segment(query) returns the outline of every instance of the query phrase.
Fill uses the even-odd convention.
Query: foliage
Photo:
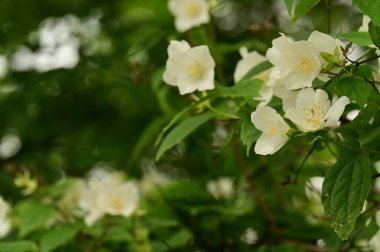
[[[5,0],[0,2],[0,133],[0,251],[249,251],[378,251],[380,235],[380,174],[380,88],[379,52],[380,38],[379,1],[355,0],[349,3],[342,1],[299,0],[267,1],[207,0],[206,9],[185,9],[187,3],[206,2],[202,0],[181,0],[178,8],[170,7],[167,0],[121,1],[37,1]],[[190,77],[195,80],[203,74],[204,53],[187,61],[185,56],[201,47],[209,52],[215,62],[206,64],[213,83],[200,82],[195,92],[180,95],[178,89]],[[297,119],[305,105],[314,98],[320,103],[309,112],[313,116]],[[187,41],[188,45],[172,51],[167,48],[171,41]],[[174,62],[169,73],[176,82],[168,83],[168,49]],[[285,86],[286,91],[273,89],[269,99],[265,94],[265,87]],[[306,54],[305,64],[297,66],[290,61]],[[279,62],[285,58],[291,60],[281,66],[291,73],[284,74]],[[191,16],[202,12],[202,19],[192,21]],[[184,70],[183,62],[198,63]],[[311,33],[321,40],[312,45]],[[301,78],[305,86],[292,88]],[[325,50],[332,43],[335,50]],[[307,92],[308,98],[299,96]]]

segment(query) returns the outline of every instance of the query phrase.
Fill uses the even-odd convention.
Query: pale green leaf
[[[247,156],[249,156],[250,150],[253,143],[257,140],[261,133],[260,131],[256,129],[250,120],[249,115],[246,115],[248,116],[242,118],[241,129],[240,137],[242,141],[244,146],[246,146],[246,150]]]
[[[359,156],[349,159],[339,160],[327,173],[323,183],[322,194],[322,202],[324,207],[325,213],[328,217],[331,226],[342,240],[346,240],[354,228],[356,220],[363,208],[364,203],[371,189],[372,185],[371,171],[368,153],[364,151]]]
[[[157,152],[156,159],[160,159],[163,154],[168,150],[174,146],[179,143],[186,137],[203,124],[207,122],[209,120],[214,117],[214,114],[210,112],[206,112],[206,113],[189,118],[183,121],[179,124],[170,132],[168,134],[163,140]]]
[[[294,1],[295,0],[284,0],[284,2],[286,6],[289,16],[290,17],[292,16],[292,12]]]
[[[368,46],[373,44],[371,40],[370,36],[368,32],[348,32],[350,33],[345,33],[337,34],[336,36],[339,38],[348,40],[358,45],[363,46]]]
[[[40,241],[40,244],[41,252],[47,252],[52,251],[66,244],[76,236],[80,229],[79,226],[61,226],[48,231],[45,235],[43,235]]]
[[[13,252],[22,252],[37,251],[37,247],[36,244],[30,241],[14,241],[10,242],[6,241],[0,241],[0,251]]]
[[[377,25],[378,26],[380,26],[380,14],[379,16],[380,10],[380,1],[376,0],[352,0],[353,4],[357,6],[365,15],[369,16],[373,23]]]
[[[57,211],[52,207],[44,204],[28,201],[21,204],[18,208],[19,216],[19,220],[20,236],[23,237],[34,231],[44,227],[51,219],[55,217]]]
[[[304,15],[321,1],[319,0],[299,0],[295,8],[294,15],[291,19],[292,24],[293,23],[295,22]]]

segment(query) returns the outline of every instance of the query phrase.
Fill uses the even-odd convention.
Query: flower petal
[[[330,108],[324,118],[324,127],[334,127],[337,123],[338,122],[340,117],[343,113],[346,105],[349,104],[349,99],[345,96],[341,97],[330,107]]]
[[[279,116],[276,111],[272,108],[267,106],[263,106],[256,109],[256,111],[251,114],[251,120],[255,127],[259,130],[263,132],[265,132],[270,128],[278,124],[278,119],[277,115]]]
[[[263,155],[271,155],[278,151],[281,147],[285,145],[289,138],[288,138],[286,134],[282,135],[279,134],[273,137],[269,136],[265,134],[262,134],[258,139],[255,146],[254,150],[256,154]]]

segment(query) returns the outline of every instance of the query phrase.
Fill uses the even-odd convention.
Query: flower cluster
[[[318,77],[323,80],[327,77],[321,74],[321,70],[328,67],[328,70],[339,67],[343,59],[339,49],[342,44],[340,41],[320,32],[316,31],[312,33],[307,41],[294,41],[282,34],[282,36],[273,40],[273,46],[267,50],[267,58],[273,65],[267,85],[274,88],[274,94],[282,99],[285,118],[289,119],[301,132],[314,132],[325,128],[337,126],[340,117],[344,111],[345,106],[349,103],[348,98],[344,96],[339,98],[335,103],[331,104],[328,95],[324,90],[311,88],[314,80]],[[256,128],[263,132],[256,144],[255,148],[255,152],[262,155],[273,154],[278,150],[287,142],[288,138],[287,134],[289,127],[279,114],[274,110],[268,107],[258,109],[251,114],[251,119]]]
[[[272,42],[273,46],[268,49],[265,57],[254,51],[250,52],[245,48],[240,49],[241,59],[237,64],[234,75],[234,81],[238,85],[240,80],[254,67],[267,60],[274,66],[253,77],[262,80],[263,84],[259,93],[260,97],[255,98],[261,101],[256,111],[251,114],[251,120],[257,129],[263,132],[256,143],[255,152],[261,155],[275,154],[289,139],[288,132],[291,128],[276,110],[266,106],[274,95],[282,99],[284,113],[285,118],[290,120],[301,132],[314,132],[322,129],[336,126],[346,106],[349,102],[348,97],[342,96],[332,104],[325,90],[312,88],[313,82],[316,78],[327,81],[328,76],[321,70],[334,71],[344,64],[344,58],[340,50],[343,44],[342,42],[318,31],[314,31],[307,40],[296,41],[282,34]],[[201,46],[191,47],[186,41],[171,41],[168,50],[169,57],[166,64],[166,69],[163,75],[163,79],[167,84],[178,87],[181,95],[191,93],[197,90],[201,91],[215,88],[214,81],[214,71],[215,63],[207,46]]]
[[[69,190],[62,200],[61,207],[66,210],[79,208],[78,215],[84,215],[85,223],[89,226],[91,226],[106,214],[117,216],[123,216],[127,217],[133,214],[137,208],[138,204],[138,190],[137,185],[133,182],[125,181],[120,173],[116,172],[110,172],[104,169],[94,169],[86,180],[78,180],[76,184]]]

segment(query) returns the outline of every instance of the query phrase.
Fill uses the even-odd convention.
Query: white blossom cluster
[[[295,41],[283,34],[278,38],[274,39],[272,47],[268,49],[265,57],[256,52],[250,52],[245,48],[241,48],[240,53],[243,57],[237,64],[234,76],[236,84],[247,74],[250,69],[267,60],[274,66],[254,77],[262,80],[263,84],[260,91],[260,97],[256,98],[261,101],[258,106],[257,110],[252,113],[251,120],[255,127],[263,133],[258,139],[254,149],[257,154],[264,155],[273,154],[286,144],[289,138],[288,133],[291,127],[275,109],[266,106],[274,96],[281,98],[283,103],[284,117],[289,120],[302,132],[313,132],[323,129],[337,126],[340,117],[349,101],[344,95],[332,103],[325,90],[312,88],[313,81],[318,78],[325,82],[329,77],[321,70],[337,71],[342,64],[344,59],[340,49],[342,42],[318,31],[314,31],[307,40]],[[171,41],[168,48],[168,59],[166,63],[166,69],[163,75],[163,81],[172,86],[177,86],[181,95],[199,91],[215,89],[214,74],[215,62],[212,57],[207,46],[200,46],[192,47],[185,41]]]
[[[310,36],[308,40],[295,41],[282,34],[281,37],[274,39],[271,48],[269,48],[266,54],[267,58],[273,65],[268,78],[262,87],[271,88],[274,95],[282,99],[283,103],[284,117],[290,120],[301,132],[314,132],[325,128],[334,127],[338,124],[339,119],[350,100],[346,97],[341,97],[333,103],[331,103],[327,93],[321,89],[312,89],[312,82],[317,78],[323,80],[327,77],[320,71],[329,65],[330,71],[338,67],[343,58],[340,52],[340,46],[342,46],[342,42],[318,31],[314,31]],[[257,141],[255,147],[255,153],[262,155],[275,154],[289,139],[288,133],[290,129],[289,124],[273,109],[266,106],[258,107],[251,115],[251,120],[257,129],[263,132]]]

